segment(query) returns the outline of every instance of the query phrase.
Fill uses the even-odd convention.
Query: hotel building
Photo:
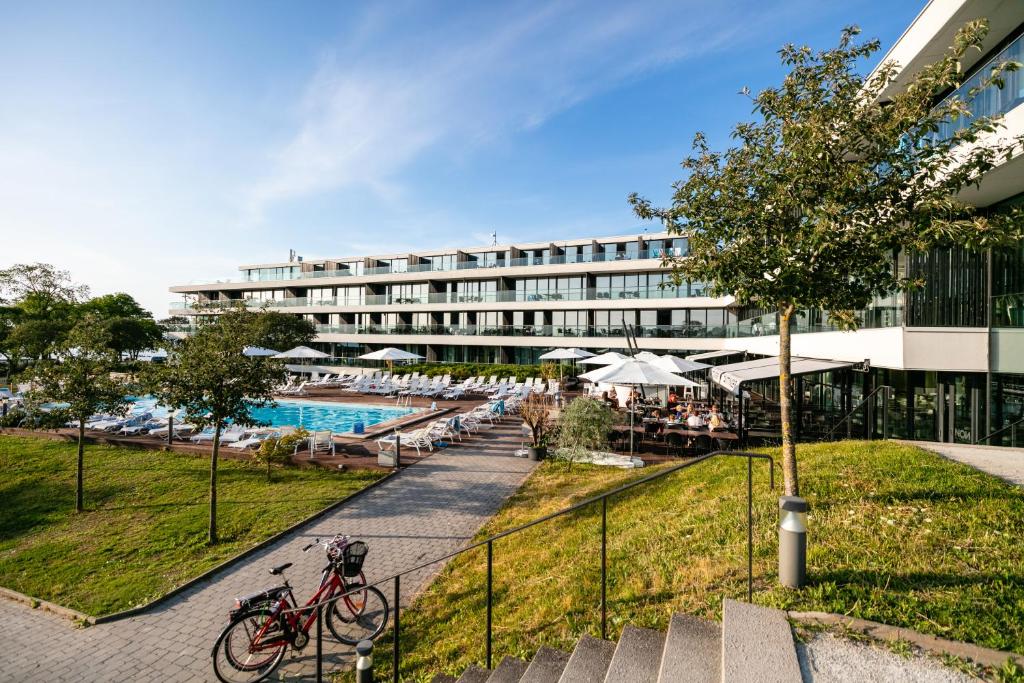
[[[183,298],[171,308],[174,315],[199,316],[242,301],[308,317],[318,325],[318,345],[338,357],[353,357],[382,346],[399,346],[436,361],[531,363],[550,348],[577,346],[595,351],[628,349],[626,328],[634,330],[638,348],[709,358],[729,389],[739,381],[751,397],[751,427],[770,433],[777,424],[777,388],[770,365],[751,369],[749,362],[778,353],[777,316],[737,307],[731,297],[709,298],[701,282],[673,285],[661,261],[666,254],[686,256],[687,238],[661,233],[313,260],[294,258],[282,263],[244,265],[234,280],[171,287]],[[930,440],[1024,445],[1024,350],[1024,248],[977,252],[956,248],[897,256],[897,267],[907,276],[925,278],[925,288],[878,302],[863,313],[864,327],[854,333],[832,330],[826,312],[806,310],[794,325],[793,355],[830,362],[797,364],[799,429],[804,438],[820,438],[839,428],[854,435],[870,434]],[[971,19],[986,17],[992,27],[981,53],[973,55],[962,91],[970,89],[992,63],[1012,58],[1024,63],[1024,4],[1017,0],[932,0],[884,57],[903,65],[892,91],[950,46],[955,30]],[[1024,156],[997,166],[961,198],[987,212],[999,212],[1024,201]],[[1024,135],[1024,71],[1007,74],[1005,88],[985,91],[971,105],[976,115],[1003,114],[1006,135]]]

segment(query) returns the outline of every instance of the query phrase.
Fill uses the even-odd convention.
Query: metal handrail
[[[976,445],[980,444],[1006,431],[1014,428],[1019,425],[1024,424],[1024,417],[1019,419],[994,431],[987,435],[976,440],[974,443]]]
[[[829,440],[835,432],[841,426],[855,414],[859,410],[871,400],[879,391],[892,389],[892,387],[885,385],[881,385],[864,397],[851,411],[841,418],[839,422],[826,434],[823,440]]]
[[[482,547],[487,547],[486,668],[492,669],[493,542],[598,503],[602,506],[601,535],[601,638],[607,638],[607,502],[608,498],[720,456],[747,458],[747,600],[752,603],[753,587],[753,527],[752,464],[754,459],[767,460],[769,465],[769,488],[775,490],[774,460],[770,455],[747,452],[718,450],[633,481],[555,512],[496,534],[455,551],[432,559],[382,579],[366,584],[362,584],[314,605],[307,605],[281,611],[280,614],[305,613],[315,608],[318,613],[318,632],[316,640],[317,682],[322,682],[322,646],[320,618],[323,608],[369,587],[375,587],[389,582],[393,583],[393,682],[398,683],[400,670],[400,587],[401,577]]]

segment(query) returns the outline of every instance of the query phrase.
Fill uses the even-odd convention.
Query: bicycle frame
[[[251,649],[255,651],[275,648],[285,644],[293,644],[287,631],[282,637],[269,642],[260,642],[267,629],[275,623],[282,609],[288,610],[285,615],[290,632],[308,634],[317,618],[316,606],[321,602],[331,599],[338,592],[344,593],[352,589],[331,564],[323,569],[320,585],[315,593],[300,610],[297,605],[292,587],[286,582],[288,589],[287,598],[276,602],[272,609],[272,614],[253,637],[250,644]],[[349,596],[342,597],[352,610],[352,606]],[[365,586],[365,578],[360,571],[360,582]],[[302,623],[302,617],[307,614],[306,619]]]

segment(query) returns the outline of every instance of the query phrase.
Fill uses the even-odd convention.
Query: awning
[[[779,369],[779,358],[774,356],[766,358],[712,367],[710,373],[711,380],[731,392],[736,392],[740,384],[760,380],[777,378]],[[791,376],[820,373],[853,366],[855,363],[792,356],[791,361]]]
[[[686,360],[699,361],[706,359],[722,357],[744,353],[743,351],[727,350],[720,350],[716,351],[704,352],[685,356]]]

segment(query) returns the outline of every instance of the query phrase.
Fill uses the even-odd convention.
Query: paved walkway
[[[1019,486],[1024,486],[1024,448],[996,447],[977,445],[913,441],[905,441],[904,443],[912,444],[939,454],[951,460],[960,462]]]
[[[77,630],[66,619],[0,598],[0,681],[214,681],[210,653],[214,641],[227,622],[227,612],[235,598],[275,584],[277,579],[266,574],[267,567],[290,561],[296,563],[287,573],[301,601],[314,593],[323,563],[323,552],[303,554],[300,549],[311,540],[345,532],[367,541],[371,548],[365,565],[369,580],[384,577],[463,546],[518,488],[534,464],[510,455],[520,445],[519,424],[509,424],[478,435],[463,446],[451,448],[404,470],[400,475],[243,562],[194,587],[142,616]],[[313,674],[315,642],[285,662],[279,671],[292,680]],[[326,672],[347,662],[352,650],[329,640],[325,629],[324,650],[332,654]],[[402,579],[403,605],[434,573],[426,570]]]

